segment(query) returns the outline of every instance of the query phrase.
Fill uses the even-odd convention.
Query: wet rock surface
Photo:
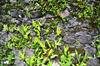
[[[70,23],[66,22],[66,23],[61,22],[63,21],[58,21],[60,22],[56,25],[61,29],[62,32],[61,35],[64,39],[65,44],[63,45],[61,43],[61,46],[71,45],[70,47],[73,47],[68,50],[73,53],[74,56],[75,54],[76,53],[71,51],[71,50],[76,48],[78,51],[78,52],[83,54],[86,50],[88,53],[87,55],[92,57],[92,59],[88,60],[87,61],[88,65],[86,66],[100,66],[96,60],[98,60],[96,57],[94,60],[94,55],[96,55],[97,51],[96,47],[94,46],[92,46],[92,41],[96,39],[100,39],[95,35],[99,34],[98,30],[96,29],[92,29],[92,30],[87,28],[91,22],[88,20],[84,21],[84,22],[76,20],[79,18],[75,17],[71,17],[73,18],[68,18],[70,21]],[[55,16],[50,15],[52,14],[47,13],[44,15],[43,16],[40,10],[36,10],[30,11],[30,19],[20,11],[17,12],[16,10],[12,9],[11,8],[11,13],[12,17],[11,20],[14,21],[15,19],[15,24],[16,22],[18,28],[21,30],[21,26],[22,24],[27,25],[32,25],[32,21],[34,18],[34,22],[35,21],[39,20],[43,25],[44,23],[43,29],[44,31],[42,32],[45,32],[47,28],[47,27],[51,25],[53,20],[55,20],[54,17]],[[9,41],[11,35],[12,38],[13,34],[14,33],[9,32],[9,33],[4,30],[3,30],[1,31],[0,32],[0,45],[5,45],[5,43],[3,42]],[[19,51],[23,52],[22,51],[22,48],[21,50],[17,50],[18,49],[13,48],[13,50],[12,50],[14,54],[15,58],[15,60],[14,64],[18,66],[24,66],[27,64],[24,64],[24,61],[20,59],[19,58],[19,53],[18,55]],[[31,57],[34,54],[33,49],[30,49],[26,47],[25,46],[26,54],[25,56],[27,57],[27,56]],[[55,32],[57,31],[53,31],[51,30],[49,31],[53,33],[49,34],[48,39],[48,40],[53,41],[55,40]],[[31,33],[30,31],[30,34],[34,40],[34,34],[35,34],[37,33],[33,32],[33,29],[30,29]],[[82,47],[77,48],[77,46],[76,46],[77,44],[74,44],[78,41],[80,43],[77,43],[82,45]],[[54,61],[52,65],[53,66],[58,65],[56,66],[61,66],[57,63],[59,62]],[[20,0],[21,3],[24,3],[26,1],[31,1],[29,0]],[[6,20],[7,20],[7,17],[2,18],[4,19],[0,19],[1,21]],[[45,38],[41,39],[41,41],[45,41],[46,37],[44,35],[43,37]],[[15,3],[15,0],[10,0],[11,3]],[[68,16],[69,14],[66,15],[62,14],[64,18]],[[23,10],[28,9],[26,8],[30,9],[30,7],[26,7],[24,8],[23,9]],[[85,50],[82,48],[86,47]],[[66,6],[69,8],[70,8],[70,6]],[[67,10],[66,13],[68,13]],[[42,34],[45,35],[45,33]]]

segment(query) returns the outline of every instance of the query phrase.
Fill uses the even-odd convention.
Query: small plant
[[[26,15],[30,18],[30,13],[28,9],[24,10],[26,11]]]
[[[57,26],[56,33],[55,37],[60,35],[61,33],[59,26],[58,28]]]
[[[4,25],[4,29],[8,32],[8,25],[6,25],[8,24]]]
[[[75,65],[84,66],[88,65],[84,62],[86,62],[86,59],[91,59],[91,57],[90,56],[86,56],[88,52],[87,51],[84,57],[82,57],[80,53],[79,55],[76,49],[75,52],[76,55],[78,60],[78,64]],[[81,60],[80,62],[81,58],[83,58],[82,61]]]
[[[28,58],[25,58],[26,63],[31,66],[35,65],[36,63],[37,58],[36,57],[34,54],[33,56],[30,57],[32,58],[26,57]]]
[[[19,52],[19,57],[22,57],[20,59],[26,60],[25,59],[25,48],[23,50],[23,55],[20,50]]]
[[[9,55],[8,56],[8,62],[9,60],[10,64],[13,64],[14,63],[14,59],[15,59],[13,55],[13,54]]]

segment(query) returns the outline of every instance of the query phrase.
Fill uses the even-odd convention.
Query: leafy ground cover
[[[1,27],[0,30],[2,30],[2,25],[6,32],[16,32],[13,37],[10,38],[8,42],[5,42],[5,45],[1,46],[0,47],[0,60],[1,66],[13,65],[14,66],[15,56],[14,58],[13,52],[10,51],[14,48],[17,48],[17,50],[23,49],[23,52],[19,51],[19,55],[20,59],[22,59],[27,66],[52,66],[53,62],[53,59],[55,59],[59,60],[58,65],[65,66],[87,66],[87,59],[91,59],[91,57],[89,56],[87,56],[87,52],[83,55],[77,52],[79,51],[75,50],[75,58],[69,51],[69,46],[67,46],[62,49],[58,46],[60,46],[60,42],[63,42],[63,38],[59,35],[61,35],[61,31],[59,27],[55,26],[58,24],[59,20],[64,22],[66,21],[71,22],[66,18],[64,18],[61,14],[60,16],[60,11],[65,9],[68,4],[68,3],[72,6],[76,8],[76,10],[74,9],[70,9],[70,11],[73,16],[77,16],[79,19],[79,20],[83,21],[88,19],[92,21],[93,26],[88,27],[91,28],[95,25],[99,32],[100,32],[100,15],[99,17],[100,12],[100,8],[98,4],[99,0],[95,1],[95,3],[90,5],[86,4],[86,0],[82,1],[81,0],[77,0],[75,1],[71,0],[71,2],[69,2],[65,0],[38,0],[34,1],[30,1],[31,3],[31,9],[26,9],[24,12],[24,13],[30,20],[30,11],[34,9],[37,10],[41,10],[42,15],[44,15],[48,12],[49,12],[56,17],[60,19],[56,19],[50,26],[47,26],[47,28],[44,34],[46,36],[46,40],[42,42],[41,39],[43,38],[42,29],[43,25],[44,27],[44,23],[39,22],[41,21],[36,21],[32,20],[31,22],[33,23],[30,25],[26,25],[22,24],[21,27],[21,29],[18,28],[15,22],[15,21],[6,23],[6,21],[2,21],[0,24]],[[21,3],[18,1],[17,0],[15,4],[5,4],[5,1],[4,4],[4,9],[7,9],[7,14],[12,16],[8,18],[8,20],[13,16],[10,13],[10,9],[16,9],[17,11],[19,10],[27,4],[30,2],[22,3]],[[96,56],[99,58],[100,58],[100,39],[93,41],[93,45],[94,43],[97,47],[97,49],[98,51]],[[26,45],[28,48],[32,48],[34,53],[31,57],[26,57],[25,54],[26,54],[25,52],[26,50],[25,49]],[[50,32],[50,30],[56,30],[55,36],[53,41],[51,41],[48,39]],[[31,32],[35,32],[34,37],[30,35]],[[3,61],[7,61],[5,65]],[[1,14],[0,17],[3,17]],[[56,38],[59,38],[57,41]],[[3,2],[4,1],[0,2],[3,3]],[[36,6],[34,5],[35,3],[36,5]],[[97,36],[100,37],[100,35]],[[32,29],[31,31],[29,30]],[[70,17],[72,17],[71,15]],[[77,12],[79,13],[76,13]]]

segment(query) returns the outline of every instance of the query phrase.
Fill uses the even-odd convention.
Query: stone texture
[[[49,40],[54,41],[55,35],[56,34],[49,34],[48,39]]]
[[[66,8],[63,12],[63,10],[60,11],[60,15],[64,18],[67,18],[65,17],[69,16],[70,13],[69,12]]]
[[[95,56],[97,52],[96,48],[90,47],[89,47],[86,49],[88,53],[87,56],[91,56],[94,57],[94,54]]]
[[[100,66],[97,62],[97,60],[95,59],[91,59],[87,61],[87,66]]]
[[[2,40],[0,40],[0,45],[5,45],[4,41]]]

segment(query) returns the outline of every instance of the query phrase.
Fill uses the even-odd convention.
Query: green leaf
[[[8,24],[4,25],[4,28],[7,32],[8,30],[8,26],[6,25]]]
[[[26,9],[26,14],[30,19],[30,13],[28,9]]]
[[[61,57],[60,56],[61,62],[65,62],[66,61],[66,57],[67,56],[63,55]]]
[[[81,18],[83,15],[83,13],[78,13],[78,17]]]
[[[64,46],[64,53],[66,55],[69,48],[69,46],[65,46],[67,47]]]
[[[47,60],[47,57],[43,59],[42,63],[45,64]]]
[[[46,40],[47,43],[50,48],[51,48],[51,46],[49,40]]]
[[[75,53],[78,58],[78,53],[76,49],[75,48]]]
[[[33,19],[32,22],[33,27],[37,26],[36,25],[35,21]]]
[[[48,27],[45,34],[49,34],[50,30],[50,28]]]
[[[53,49],[52,49],[48,52],[48,56],[49,56],[53,53]]]
[[[43,11],[42,14],[44,15],[46,12],[47,11]]]
[[[9,16],[10,15],[10,11],[8,11]]]
[[[24,35],[24,38],[28,39],[28,35]]]
[[[50,62],[46,65],[51,66],[52,66],[52,61],[49,61]]]
[[[53,55],[49,57],[52,59],[54,58],[59,55],[55,55],[51,54]]]
[[[56,32],[57,33],[56,36],[60,35],[61,33],[60,29],[61,28],[57,27]]]

